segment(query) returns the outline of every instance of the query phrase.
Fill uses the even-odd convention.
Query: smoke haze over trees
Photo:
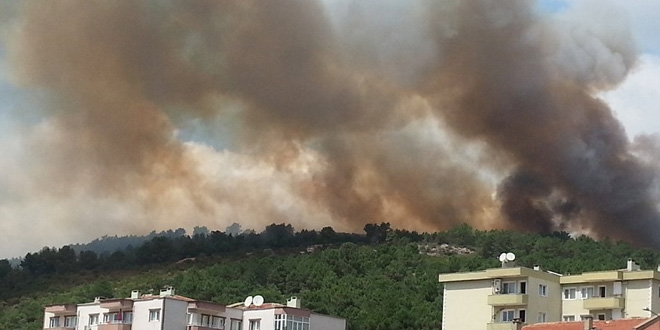
[[[21,139],[2,144],[9,157],[0,166],[2,231],[30,233],[35,239],[8,241],[3,253],[26,251],[31,241],[61,242],[82,241],[106,234],[128,235],[195,225],[226,226],[237,222],[253,229],[269,223],[290,223],[297,228],[318,229],[328,226],[344,231],[359,231],[368,223],[388,222],[397,228],[433,231],[464,223],[480,229],[509,228],[532,232],[575,231],[660,247],[657,177],[656,146],[653,139],[633,146],[609,107],[596,95],[619,85],[636,65],[637,54],[626,16],[611,7],[594,1],[554,16],[537,11],[534,1],[459,0],[442,2],[398,1],[154,1],[116,2],[71,0],[54,2],[26,1],[1,5],[8,19],[0,26],[4,63],[10,81],[33,97],[10,115],[26,122],[35,117],[43,119],[16,129]]]

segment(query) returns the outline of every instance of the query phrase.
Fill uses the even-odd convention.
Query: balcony
[[[65,314],[75,315],[77,310],[77,306],[74,304],[61,304],[57,305],[45,306],[45,312],[50,313],[52,313],[56,315],[67,315]]]
[[[216,327],[205,326],[197,325],[188,325],[186,328],[186,330],[213,330],[224,329],[224,326]]]
[[[106,323],[104,324],[99,324],[97,329],[100,330],[131,330],[133,324],[129,323]]]
[[[499,323],[488,323],[487,326],[487,330],[515,330],[517,329],[516,325],[512,322],[503,322]],[[525,325],[523,322],[523,326]]]
[[[624,298],[620,297],[606,297],[604,298],[591,298],[583,300],[583,308],[589,310],[594,310],[615,309],[620,309],[624,308]]]
[[[527,305],[528,301],[528,294],[494,294],[488,296],[487,301],[488,304],[495,307],[500,306],[514,306]]]
[[[224,305],[207,302],[201,301],[195,301],[193,302],[189,302],[188,307],[188,311],[192,313],[196,312],[200,313],[219,314],[225,312],[225,307]]]
[[[120,310],[120,309],[127,310],[131,310],[133,306],[133,300],[127,299],[107,299],[109,300],[104,300],[100,303],[100,307],[103,308],[113,311]]]

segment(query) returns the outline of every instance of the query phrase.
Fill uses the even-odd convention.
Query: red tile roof
[[[602,321],[595,320],[593,323],[593,328],[600,330],[634,330],[639,325],[647,321],[649,319],[634,318],[632,319],[625,319]],[[524,326],[523,330],[584,330],[584,321],[576,321],[574,322],[557,322],[541,323]]]

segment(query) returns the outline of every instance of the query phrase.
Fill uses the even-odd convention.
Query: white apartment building
[[[641,270],[637,264],[629,260],[625,269],[584,273],[577,275],[565,275],[543,271],[537,267],[532,269],[504,264],[502,268],[489,269],[477,272],[440,274],[439,281],[444,284],[443,311],[443,330],[473,329],[478,330],[504,330],[515,329],[514,320],[518,320],[527,325],[550,322],[565,321],[579,321],[586,316],[603,321],[634,318],[649,318],[660,313],[660,270]]]
[[[138,291],[133,291],[130,298],[108,299],[97,299],[93,302],[80,304],[62,304],[46,306],[44,312],[44,329],[71,330],[211,330],[217,329],[238,330],[346,330],[346,320],[316,313],[300,307],[300,300],[293,296],[285,305],[273,303],[246,306],[242,303],[227,306],[209,302],[196,300],[174,294],[174,288],[162,289],[159,295],[140,295]]]

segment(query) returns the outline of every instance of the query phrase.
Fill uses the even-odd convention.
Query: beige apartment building
[[[597,320],[613,320],[627,318],[648,318],[653,316],[653,312],[660,312],[660,272],[656,270],[641,270],[638,265],[629,259],[626,269],[585,273],[578,275],[567,275],[560,278],[562,289],[562,321],[579,321],[581,315],[591,315]]]
[[[626,268],[618,270],[591,272],[575,275],[565,275],[541,270],[538,266],[532,269],[503,262],[502,268],[497,268],[474,272],[446,274],[440,274],[439,281],[444,284],[443,313],[442,330],[474,329],[479,330],[503,330],[516,329],[513,321],[518,320],[527,325],[550,322],[567,321],[579,321],[587,314],[597,320],[612,320],[634,318],[648,318],[660,313],[660,270],[642,270],[630,259]]]
[[[541,322],[561,321],[561,291],[558,274],[522,267],[504,267],[475,272],[446,274],[439,275],[439,281],[444,283],[443,308],[443,317],[442,330],[480,329],[489,330],[507,330],[512,329],[512,323],[516,318],[526,324],[533,324]]]

